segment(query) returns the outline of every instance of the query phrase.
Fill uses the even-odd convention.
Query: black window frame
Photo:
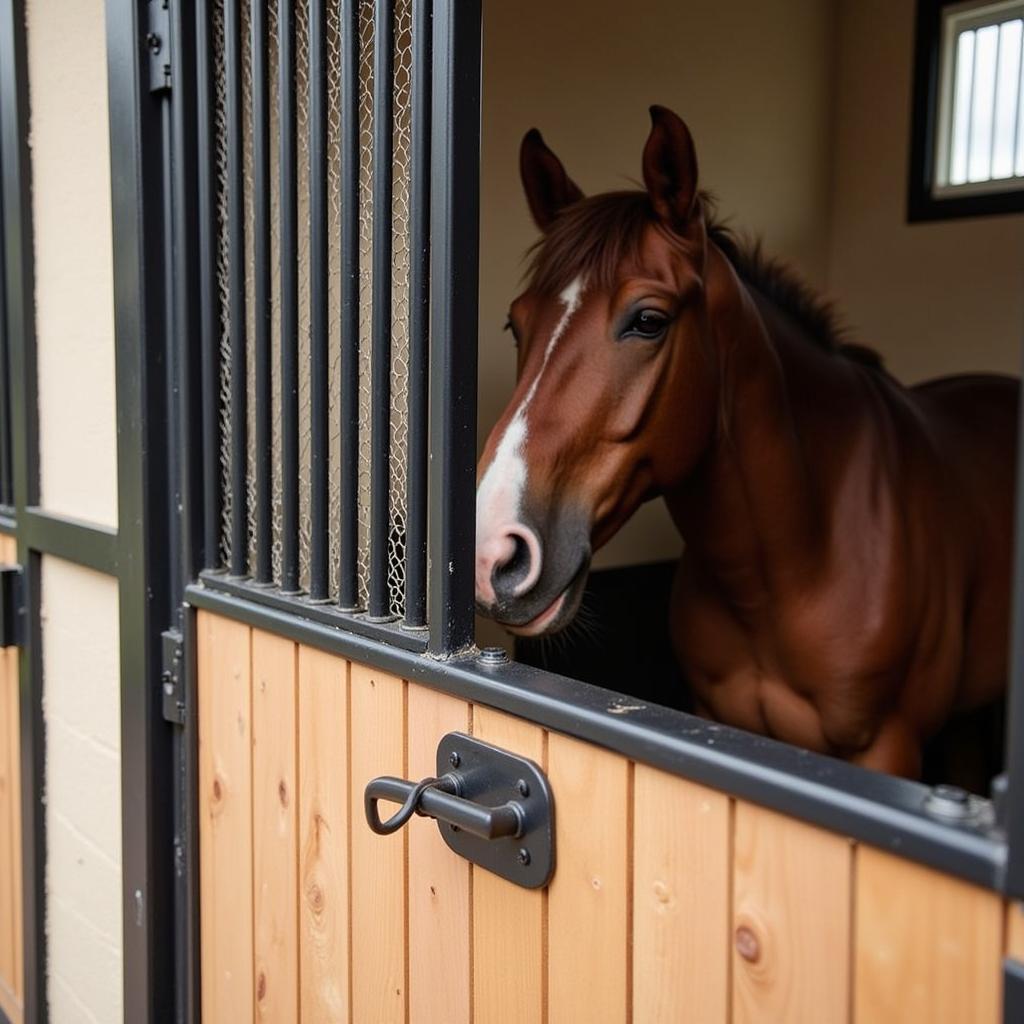
[[[937,196],[933,194],[935,174],[935,156],[938,115],[943,12],[956,4],[956,0],[918,0],[915,19],[907,208],[907,223],[917,223],[958,218],[1024,213],[1024,182],[1013,188],[972,194]]]

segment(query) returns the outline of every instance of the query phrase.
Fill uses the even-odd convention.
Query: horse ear
[[[534,127],[524,136],[520,151],[520,172],[529,207],[535,223],[544,232],[563,208],[583,198],[583,193],[569,177],[559,159],[547,146],[538,130]]]
[[[643,154],[643,172],[644,180],[654,208],[660,219],[676,229],[682,229],[691,214],[697,195],[697,162],[693,139],[685,123],[672,111],[654,104],[650,109],[652,127]]]

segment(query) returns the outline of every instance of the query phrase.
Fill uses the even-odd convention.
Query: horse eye
[[[669,317],[656,309],[642,309],[633,315],[620,335],[621,338],[634,337],[650,340],[656,340],[663,335],[669,322]]]

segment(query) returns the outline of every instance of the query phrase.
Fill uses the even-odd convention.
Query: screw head
[[[151,53],[155,55],[160,52],[162,45],[162,39],[155,33],[151,32],[147,34],[146,43]]]
[[[454,751],[449,754],[449,764],[454,768],[458,768],[461,763],[461,757],[459,753]]]
[[[517,855],[517,859],[520,864],[524,866],[528,866],[532,860],[529,851],[525,848],[520,848]]]
[[[964,821],[972,817],[976,811],[972,804],[969,792],[959,787],[945,784],[941,784],[932,788],[925,801],[925,810],[933,816],[947,820]]]
[[[530,792],[530,787],[526,780],[522,779],[517,781],[516,788],[517,791],[521,797],[528,797]]]

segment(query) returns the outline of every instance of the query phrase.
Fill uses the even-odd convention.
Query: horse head
[[[488,438],[477,470],[476,597],[479,609],[515,633],[532,636],[559,630],[571,621],[579,605],[593,552],[607,542],[645,501],[679,484],[698,460],[714,431],[718,377],[707,312],[704,269],[708,246],[707,228],[697,186],[697,161],[691,134],[678,116],[661,107],[651,107],[652,126],[643,154],[644,189],[585,197],[535,129],[526,135],[521,146],[521,174],[529,207],[542,236],[534,249],[527,287],[511,304],[508,323],[518,349],[516,390]]]

